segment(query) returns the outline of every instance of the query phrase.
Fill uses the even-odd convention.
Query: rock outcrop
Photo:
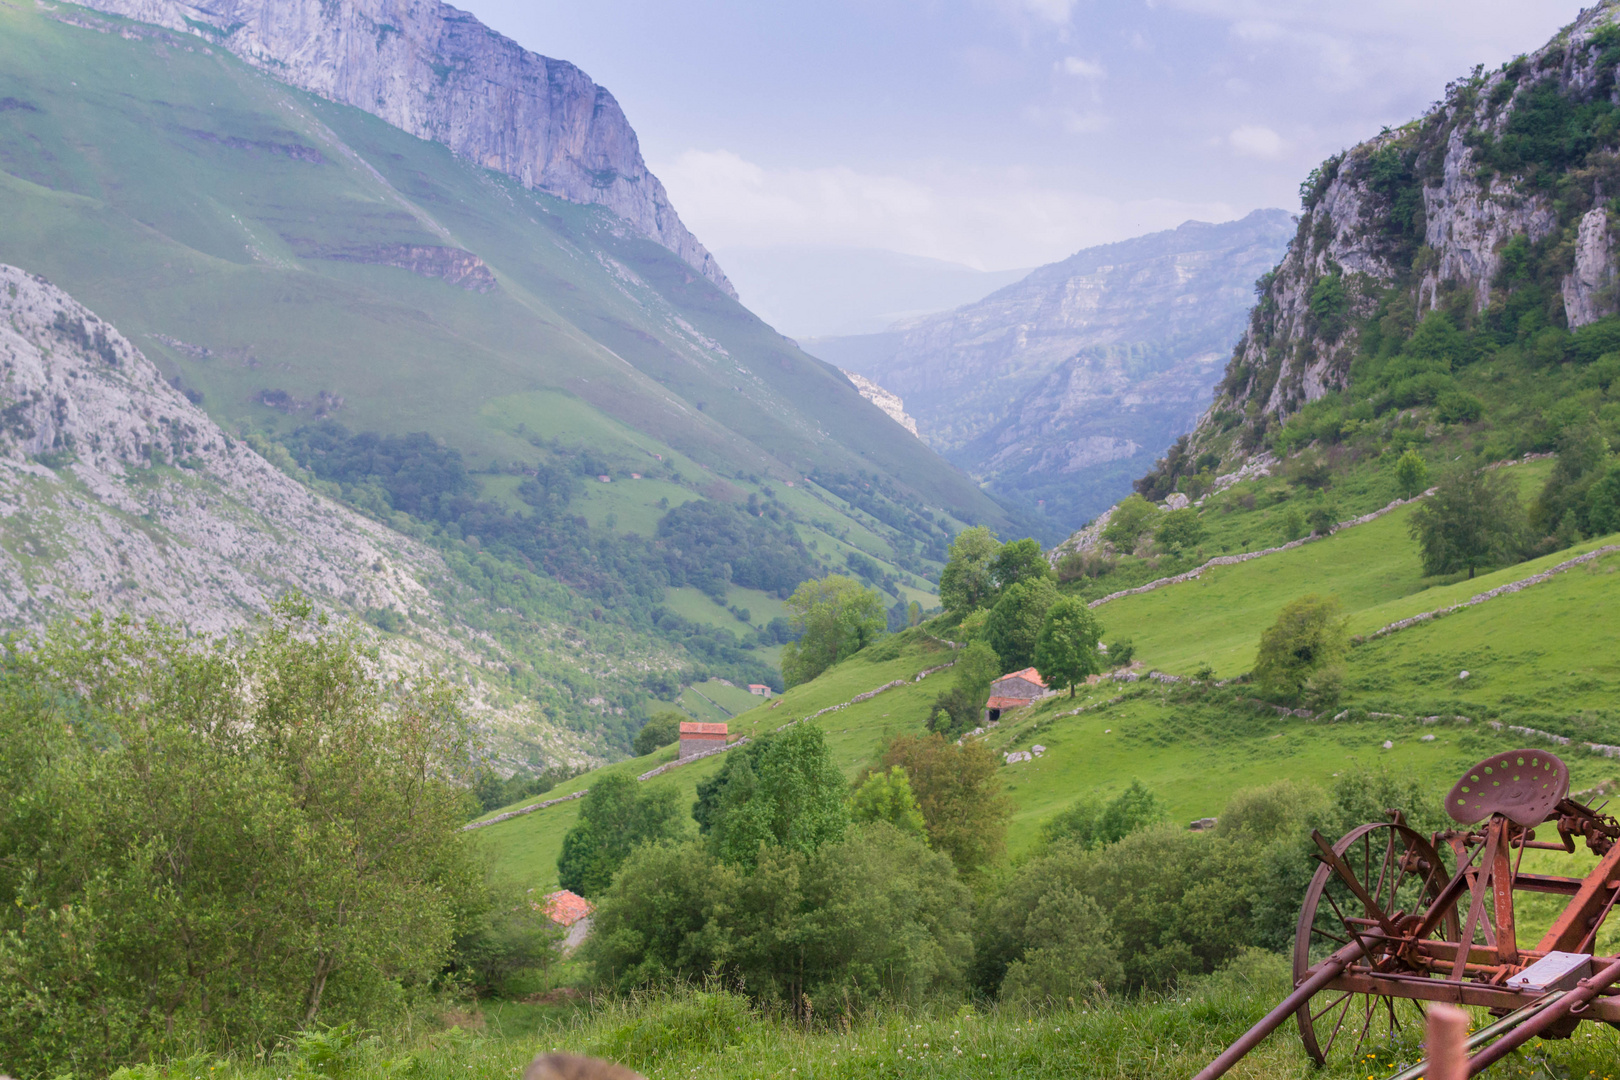
[[[914,436],[918,435],[916,420],[906,413],[903,399],[897,395],[867,378],[849,370],[839,369],[864,398],[870,401]]]
[[[1290,214],[1268,209],[1220,226],[1191,221],[1174,230],[1089,249],[1038,270],[976,303],[909,322],[894,348],[877,358],[849,353],[843,362],[905,400],[923,438],[996,491],[1042,508],[1064,534],[1128,493],[1130,479],[1198,420],[1232,344],[1242,333],[1255,279],[1274,267],[1294,229]]]
[[[506,659],[495,640],[458,626],[441,599],[455,584],[436,551],[313,492],[219,428],[118,331],[43,279],[0,264],[0,630],[34,630],[64,616],[97,612],[159,619],[212,635],[242,627],[288,590],[298,590],[326,611],[353,618],[383,612],[410,632],[378,640],[387,667],[455,671],[468,682],[470,711],[488,725],[498,754],[515,732],[546,747],[551,760],[582,763],[598,760],[584,740],[519,705],[495,706],[496,693],[475,674]],[[568,648],[557,628],[538,628],[557,637],[560,652]]]
[[[1323,394],[1346,385],[1359,342],[1357,325],[1376,313],[1392,288],[1404,291],[1418,314],[1444,309],[1476,315],[1520,286],[1506,260],[1533,251],[1539,265],[1559,267],[1550,320],[1575,329],[1618,311],[1608,205],[1620,188],[1620,146],[1583,143],[1588,136],[1553,134],[1576,129],[1576,113],[1620,105],[1620,37],[1613,0],[1591,7],[1543,48],[1489,73],[1481,69],[1447,87],[1444,100],[1419,120],[1382,134],[1322,164],[1303,187],[1305,210],[1285,258],[1267,283],[1190,450],[1196,452],[1241,423],[1238,451],[1254,449],[1266,431]]]
[[[411,134],[446,145],[458,155],[571,202],[602,205],[672,251],[733,298],[735,291],[711,254],[682,223],[661,182],[644,165],[636,135],[613,96],[571,63],[531,53],[458,9],[432,0],[218,0],[202,6],[175,0],[86,0],[87,7],[196,36],[221,46],[278,79],[335,101],[362,109]]]

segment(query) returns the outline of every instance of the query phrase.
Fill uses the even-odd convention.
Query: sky
[[[640,138],[644,155],[692,231],[723,259],[727,249],[876,248],[994,270],[1040,265],[1081,249],[1198,219],[1223,222],[1264,206],[1298,210],[1298,183],[1322,158],[1425,111],[1452,79],[1536,48],[1578,13],[1580,4],[1564,0],[803,0],[452,0],[529,49],[574,62],[617,97]]]

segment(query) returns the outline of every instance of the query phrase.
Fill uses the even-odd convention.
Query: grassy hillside
[[[1537,585],[1359,645],[1351,652],[1342,719],[1287,717],[1247,696],[1246,689],[1107,680],[1074,698],[1055,697],[1009,715],[986,738],[999,751],[1046,747],[1039,759],[1003,766],[1003,782],[1016,807],[1008,844],[1015,854],[1034,844],[1041,823],[1084,793],[1112,796],[1136,778],[1152,787],[1178,822],[1219,814],[1232,792],[1287,777],[1325,785],[1350,768],[1390,769],[1443,791],[1469,765],[1497,749],[1551,743],[1505,729],[1517,725],[1589,742],[1620,745],[1620,715],[1612,707],[1620,670],[1620,553],[1611,553]],[[1399,511],[1324,539],[1234,566],[1214,568],[1196,580],[1109,602],[1096,609],[1109,638],[1133,637],[1143,667],[1186,676],[1207,662],[1223,678],[1249,670],[1259,634],[1284,604],[1306,591],[1339,595],[1357,634],[1518,581],[1620,537],[1598,538],[1546,557],[1464,581],[1423,579]],[[731,720],[734,733],[766,730],[950,660],[950,652],[915,631],[870,649],[814,681]],[[946,671],[818,719],[847,776],[873,761],[886,738],[924,730],[929,705],[951,677]],[[554,888],[556,854],[579,805],[571,802],[479,831],[507,874]],[[1560,748],[1579,790],[1620,774],[1620,763],[1576,747]],[[677,784],[684,800],[720,762],[711,759],[673,770],[653,782]],[[674,756],[673,749],[618,767],[640,773]],[[589,787],[590,773],[558,791]],[[1535,466],[1525,468],[1524,483],[1539,481]]]
[[[667,570],[659,528],[670,512],[693,503],[732,508],[780,544],[803,544],[795,573],[855,572],[897,600],[928,599],[947,540],[965,521],[1003,522],[1001,511],[967,479],[861,398],[837,370],[804,354],[657,244],[629,235],[613,215],[536,193],[362,113],[289,88],[197,39],[73,8],[0,1],[0,260],[50,278],[118,327],[214,418],[299,478],[441,548],[468,591],[454,614],[474,632],[494,635],[513,656],[510,692],[534,697],[554,720],[593,733],[610,754],[657,702],[678,697],[680,684],[716,673],[737,681],[769,678],[781,636],[758,633],[782,614],[783,588],[740,579],[701,592]],[[585,672],[554,671],[544,641],[557,632],[593,643],[603,660]],[[334,464],[322,441],[343,447],[426,432],[427,443],[394,446],[381,465]],[[650,667],[619,663],[633,655],[658,658]],[[736,561],[714,556],[711,568],[725,575]],[[383,616],[380,630],[409,632]]]

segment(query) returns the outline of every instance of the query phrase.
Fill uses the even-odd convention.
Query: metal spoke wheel
[[[1296,933],[1293,972],[1296,986],[1306,978],[1311,967],[1379,925],[1379,914],[1403,928],[1420,922],[1450,877],[1438,854],[1426,839],[1402,824],[1376,823],[1354,829],[1333,846],[1378,910],[1370,910],[1328,864],[1319,865],[1307,891]],[[1305,1049],[1317,1063],[1326,1064],[1331,1054],[1341,1061],[1358,1056],[1369,1043],[1408,1029],[1421,1036],[1425,1017],[1421,1005],[1413,1000],[1327,988],[1305,1002],[1296,1015]],[[1347,975],[1414,971],[1391,945],[1369,938],[1370,951],[1347,970]],[[1456,941],[1460,932],[1454,905],[1429,935],[1436,940]]]

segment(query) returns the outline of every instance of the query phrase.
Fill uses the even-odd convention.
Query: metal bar
[[[1540,999],[1512,1012],[1469,1036],[1465,1045],[1470,1054],[1478,1047],[1528,1019],[1540,1010],[1547,1007],[1562,997],[1567,991],[1555,991]],[[1425,1075],[1429,1063],[1426,1059],[1387,1080],[1418,1080]]]
[[[1420,940],[1428,938],[1456,902],[1461,891],[1468,886],[1467,873],[1474,859],[1479,853],[1478,849],[1466,859],[1462,858],[1461,848],[1454,844],[1457,855],[1458,867],[1456,873],[1431,904],[1421,924],[1409,936]]]
[[[1584,879],[1561,876],[1526,874],[1518,874],[1515,879],[1514,885],[1515,891],[1568,895],[1573,896],[1579,892]],[[1555,850],[1563,851],[1562,846],[1552,845]]]
[[[1509,1011],[1517,1009],[1536,999],[1535,995],[1475,982],[1456,983],[1445,980],[1388,974],[1370,975],[1349,970],[1327,986],[1327,992],[1346,992],[1390,996],[1419,1001],[1438,1002]],[[1586,1015],[1597,1020],[1620,1022],[1620,995],[1598,997],[1589,1003]]]
[[[1616,843],[1586,877],[1580,889],[1535,949],[1544,954],[1551,951],[1574,951],[1586,934],[1589,919],[1594,917],[1608,898],[1604,894],[1608,881],[1614,877],[1620,865],[1620,843]]]
[[[1517,868],[1510,849],[1508,831],[1511,826],[1507,819],[1498,817],[1497,824],[1500,833],[1492,869],[1493,912],[1496,931],[1495,939],[1500,963],[1517,964],[1518,956],[1514,907],[1512,895]]]
[[[1320,850],[1320,856],[1343,880],[1367,911],[1369,917],[1376,919],[1385,936],[1400,937],[1399,932],[1387,915],[1366,891],[1365,887],[1355,876],[1353,871],[1335,851],[1318,830],[1312,830],[1312,838]]]
[[[1216,1080],[1305,1005],[1313,996],[1330,983],[1350,964],[1362,955],[1362,946],[1353,942],[1324,960],[1317,970],[1261,1020],[1195,1076],[1192,1080]]]
[[[1475,932],[1482,915],[1487,883],[1486,878],[1493,869],[1500,831],[1492,827],[1486,843],[1472,890],[1472,901],[1459,940],[1466,947],[1471,950]],[[1450,979],[1459,982],[1463,979],[1468,952],[1460,948]]]
[[[1556,1002],[1510,1032],[1469,1060],[1469,1076],[1475,1075],[1544,1031],[1577,1008],[1591,1001],[1599,991],[1620,980],[1620,959],[1615,959],[1600,971],[1580,983]]]

